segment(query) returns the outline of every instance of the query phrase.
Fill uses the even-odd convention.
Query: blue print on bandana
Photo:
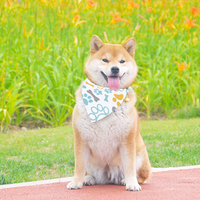
[[[87,105],[90,103],[94,102],[93,101],[91,98],[91,96],[87,95],[87,94],[86,92],[83,96],[82,94],[84,104]]]
[[[94,89],[94,92],[98,95],[102,95],[102,91],[101,91],[98,89]]]
[[[123,92],[124,89],[119,89],[117,90],[115,91],[117,92]]]
[[[105,106],[104,108],[101,104],[98,104],[97,107],[93,106],[92,108],[91,106],[91,113],[89,115],[90,120],[93,121],[97,121],[99,117],[100,118],[103,118],[103,116],[107,116],[109,113],[109,108]]]
[[[107,93],[112,93],[112,90],[108,89],[103,90]]]
[[[91,122],[95,122],[100,120],[107,116],[116,110],[123,102],[127,94],[128,90],[129,89],[118,89],[117,91],[111,90],[107,87],[98,86],[93,83],[88,79],[86,79],[83,84],[82,89],[82,99],[86,109],[88,115]]]
[[[109,96],[105,94],[105,98],[104,101],[108,102],[108,98]]]

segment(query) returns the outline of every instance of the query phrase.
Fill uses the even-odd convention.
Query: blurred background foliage
[[[83,71],[85,61],[89,56],[89,43],[93,35],[98,35],[104,42],[117,43],[122,43],[130,37],[135,37],[137,44],[135,59],[140,71],[133,86],[138,96],[137,109],[149,118],[154,115],[163,116],[170,118],[200,117],[200,32],[200,1],[194,0],[189,1],[161,0],[126,1],[114,0],[103,1],[95,0],[2,0],[0,4],[0,36],[1,40],[0,47],[0,125],[2,131],[12,124],[19,126],[24,122],[31,121],[40,121],[54,127],[64,125],[71,116],[75,100],[74,94],[77,88],[85,78]]]

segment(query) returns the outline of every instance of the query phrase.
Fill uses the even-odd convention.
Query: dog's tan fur
[[[106,76],[110,76],[110,70],[112,66],[117,66],[119,69],[119,76],[122,76],[120,83],[120,88],[124,89],[125,88],[130,87],[127,95],[129,102],[123,102],[115,111],[105,118],[93,123],[89,119],[82,98],[82,83],[76,93],[76,105],[73,112],[73,126],[75,137],[75,171],[74,180],[68,184],[67,189],[81,189],[83,184],[87,185],[100,184],[109,184],[107,183],[126,185],[126,190],[142,190],[138,183],[142,183],[150,177],[151,167],[145,145],[140,134],[140,124],[138,114],[135,107],[136,99],[136,95],[131,86],[135,79],[137,74],[137,66],[134,60],[134,56],[136,43],[134,38],[129,39],[125,44],[121,45],[105,44],[100,40],[98,36],[93,36],[90,45],[91,49],[90,51],[91,55],[85,66],[85,73],[89,80],[98,85],[104,87],[108,87],[108,84],[101,73],[101,70]],[[105,63],[101,60],[105,58],[108,59],[109,63]],[[119,63],[120,60],[125,60],[125,63]]]

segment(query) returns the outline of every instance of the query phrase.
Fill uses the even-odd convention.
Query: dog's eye
[[[110,62],[106,59],[102,59],[102,61],[107,63]]]
[[[121,60],[120,62],[121,64],[125,63],[125,60]]]

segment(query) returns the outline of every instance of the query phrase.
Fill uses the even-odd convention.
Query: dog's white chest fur
[[[114,157],[118,152],[120,144],[127,135],[129,133],[130,129],[133,125],[133,121],[128,114],[134,105],[135,104],[123,102],[115,111],[103,119],[93,123],[90,121],[86,111],[85,106],[82,99],[78,99],[76,107],[81,115],[79,119],[76,122],[77,127],[80,132],[81,137],[84,142],[89,148],[91,152],[91,155],[98,159],[100,163],[104,165],[110,163]]]

